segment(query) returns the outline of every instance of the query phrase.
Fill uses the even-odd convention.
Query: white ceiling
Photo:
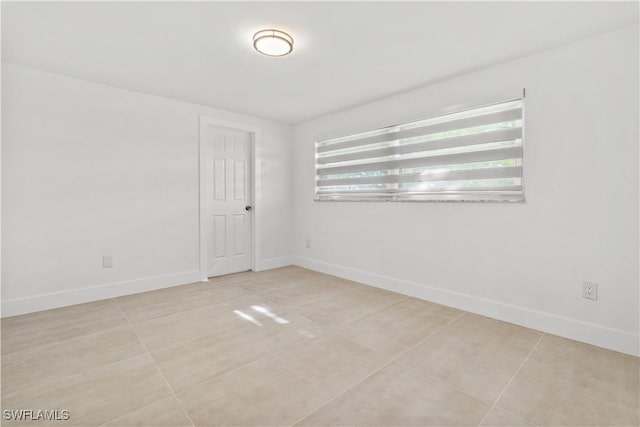
[[[301,3],[125,2],[13,3],[2,2],[2,60],[119,87],[293,123],[517,57],[523,56],[586,37],[638,23],[638,2],[475,2],[347,3],[307,2]],[[273,27],[288,31],[296,39],[293,54],[282,58],[269,58],[254,52],[250,38],[256,30]]]

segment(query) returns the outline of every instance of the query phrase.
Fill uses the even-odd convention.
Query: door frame
[[[208,247],[205,234],[206,206],[206,163],[203,138],[206,126],[213,126],[248,133],[249,137],[249,169],[251,189],[250,203],[253,208],[251,212],[251,236],[250,266],[253,271],[258,271],[258,266],[260,242],[260,210],[259,187],[256,182],[259,172],[255,154],[255,148],[260,136],[259,128],[242,123],[217,119],[200,114],[199,119],[198,146],[199,150],[199,166],[198,170],[199,176],[199,259],[200,281],[208,281]]]

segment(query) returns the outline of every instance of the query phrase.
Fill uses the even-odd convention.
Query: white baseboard
[[[293,264],[313,270],[422,299],[511,323],[601,347],[636,356],[640,356],[640,341],[638,336],[632,333],[536,310],[486,299],[466,294],[433,287],[418,283],[381,275],[305,257],[293,256]]]
[[[268,270],[276,268],[284,267],[290,265],[292,265],[293,261],[293,256],[281,256],[283,257],[270,258],[270,259],[263,260],[259,263],[258,271]]]
[[[89,302],[169,287],[200,281],[201,277],[199,270],[190,271],[160,276],[155,276],[94,286],[13,299],[2,300],[0,317],[7,317],[77,304]],[[263,260],[259,263],[258,271],[267,270],[291,265],[293,261],[291,255]]]
[[[111,298],[179,285],[199,281],[201,273],[197,270],[159,276],[155,276],[132,280],[111,283],[94,286],[44,294],[28,297],[19,298],[2,301],[2,309],[1,316],[6,317],[88,302]]]

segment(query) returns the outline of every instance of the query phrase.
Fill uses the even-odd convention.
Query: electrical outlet
[[[105,256],[107,255],[103,256],[103,268],[113,268],[113,257],[111,256]]]
[[[310,238],[306,238],[305,241],[306,248],[311,248],[311,240]]]
[[[589,282],[583,282],[582,287],[582,294],[583,298],[592,300],[596,300],[598,299],[598,295],[597,293],[598,287],[597,283]]]

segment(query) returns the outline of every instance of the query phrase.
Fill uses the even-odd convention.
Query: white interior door
[[[246,271],[251,268],[252,238],[251,204],[252,194],[250,170],[251,152],[251,134],[240,131],[206,124],[203,128],[204,143],[202,147],[204,158],[205,205],[204,220],[207,277]]]

